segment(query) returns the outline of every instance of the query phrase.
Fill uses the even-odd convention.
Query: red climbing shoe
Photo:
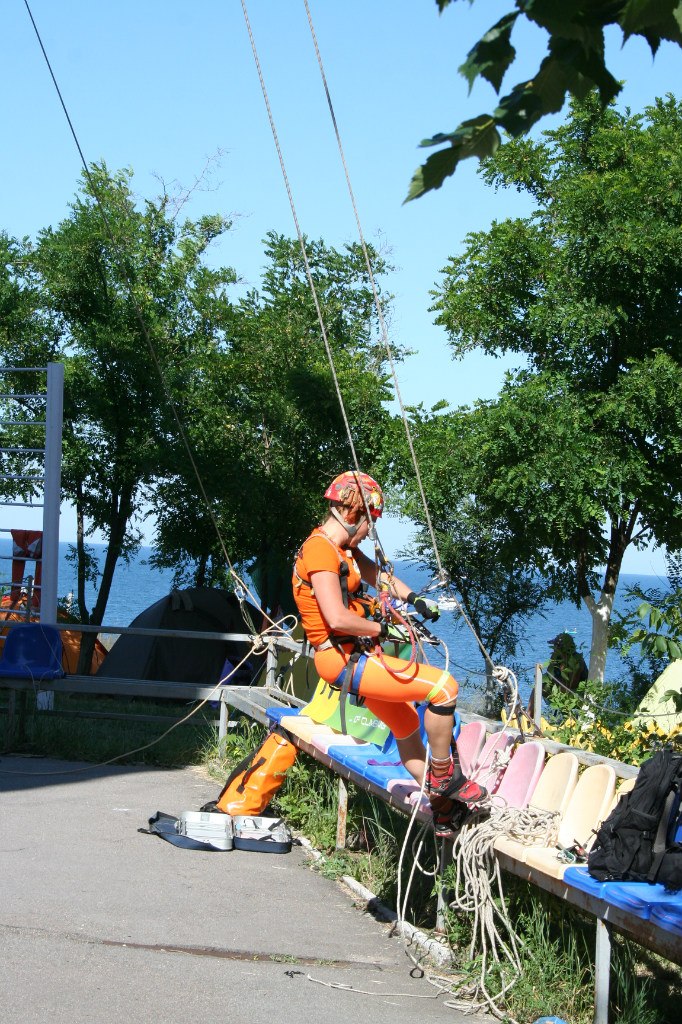
[[[436,797],[432,804],[433,821],[436,838],[442,838],[452,840],[456,839],[464,824],[472,820],[478,812],[468,808],[465,804],[441,797]]]
[[[454,764],[451,762],[448,772],[440,776],[435,776],[430,768],[427,773],[426,784],[429,797],[444,797],[451,801],[456,801],[471,809],[477,808],[488,799],[488,791],[472,780],[467,780],[459,770],[456,777],[454,771]]]

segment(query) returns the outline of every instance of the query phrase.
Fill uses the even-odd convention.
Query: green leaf
[[[645,35],[654,53],[661,38],[682,43],[682,4],[677,0],[627,0],[618,20],[626,40],[633,34]]]
[[[452,175],[460,161],[472,156],[476,156],[481,159],[495,153],[501,141],[493,118],[489,115],[481,115],[473,120],[463,122],[453,133],[438,135],[421,143],[422,148],[447,142],[451,143],[448,147],[432,155],[414,174],[409,187],[406,202],[417,198],[431,190],[440,188],[446,177]]]
[[[466,61],[457,69],[468,80],[470,93],[476,79],[479,75],[485,78],[494,88],[498,92],[507,69],[514,60],[516,52],[510,41],[511,32],[518,16],[519,12],[513,12],[504,16],[482,37],[468,53]]]
[[[662,700],[666,701],[670,700],[674,702],[675,708],[678,713],[682,712],[682,693],[677,690],[669,690],[662,694]]]
[[[661,636],[655,636],[653,644],[653,649],[655,653],[663,655],[667,653],[668,648],[666,639]]]
[[[534,0],[518,0],[517,5],[527,18],[548,31],[551,37],[578,41],[588,48],[592,48],[600,37],[602,26],[613,23],[618,12],[618,7],[613,4],[610,11],[606,8],[596,13],[585,9],[595,6],[593,0]]]

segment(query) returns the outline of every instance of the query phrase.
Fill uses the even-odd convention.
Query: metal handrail
[[[245,641],[251,641],[259,634],[245,633],[234,633],[207,631],[174,630],[140,627],[130,627],[111,626],[106,624],[96,625],[60,622],[50,625],[61,631],[70,631],[93,634],[110,634],[155,637],[171,637],[184,639],[219,640],[234,642]],[[275,644],[293,652],[301,653],[303,648],[302,643],[283,636],[272,637]],[[0,620],[3,630],[13,628],[24,623],[9,620],[3,621],[1,617],[3,609],[0,613]]]
[[[28,427],[33,426],[46,427],[46,421],[29,421],[7,420],[0,420],[0,426],[26,426]]]
[[[5,480],[28,480],[40,482],[44,482],[45,477],[26,474],[0,474],[0,479]]]

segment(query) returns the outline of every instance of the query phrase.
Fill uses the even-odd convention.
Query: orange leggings
[[[437,705],[454,704],[458,694],[458,683],[450,674],[436,667],[416,662],[411,665],[406,661],[387,655],[383,655],[383,664],[375,654],[368,654],[359,686],[359,694],[366,706],[373,714],[387,725],[397,739],[403,739],[415,732],[419,727],[419,718],[412,702],[427,702]],[[321,677],[328,683],[335,683],[348,661],[350,655],[331,648],[315,654],[315,666]],[[354,685],[353,691],[358,692]]]

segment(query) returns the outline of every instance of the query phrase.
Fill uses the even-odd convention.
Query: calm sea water
[[[592,621],[587,611],[564,602],[550,606],[544,615],[534,615],[524,628],[525,638],[510,666],[518,672],[521,693],[525,697],[531,690],[535,662],[546,662],[549,653],[548,640],[560,632],[569,632],[574,635],[576,645],[588,661]],[[120,563],[117,568],[105,617],[105,625],[127,626],[142,611],[168,593],[172,585],[172,570],[155,570],[148,564],[151,548],[142,548],[136,558],[128,564]],[[467,626],[454,611],[443,610],[438,621],[431,630],[444,641],[449,651],[451,670],[461,683],[464,694],[481,684],[482,659],[476,643]],[[645,588],[666,588],[667,581],[659,577],[623,574],[616,599],[616,610],[626,610],[625,592],[628,587],[637,584]],[[76,567],[66,559],[70,545],[63,542],[60,546],[59,589],[60,597],[76,591]],[[405,562],[396,562],[396,573],[417,591],[429,580],[428,572]],[[614,680],[626,676],[627,671],[615,652],[609,652],[607,664],[607,679]],[[9,553],[11,549],[8,538],[0,538],[0,555]],[[9,562],[3,561],[4,570],[0,570],[2,581],[10,578]],[[94,587],[86,590],[89,607],[93,607],[95,596]],[[104,547],[95,545],[95,552],[103,558]],[[437,653],[431,660],[436,662],[440,659]]]

